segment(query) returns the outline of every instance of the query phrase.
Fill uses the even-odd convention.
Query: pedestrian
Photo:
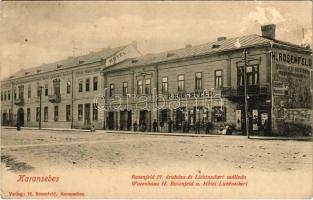
[[[212,127],[212,123],[208,121],[206,124],[206,134],[209,134],[210,130]]]
[[[136,132],[138,127],[138,125],[136,121],[135,121],[133,125],[134,129],[134,132]]]
[[[154,118],[153,127],[153,132],[156,132],[157,130],[157,125],[158,125],[156,120]]]
[[[195,125],[196,130],[196,134],[200,134],[200,121],[198,120]]]
[[[168,123],[168,132],[171,133],[172,131],[173,120],[172,122],[171,118]]]
[[[144,120],[142,123],[142,131],[145,132],[147,127],[146,122]]]
[[[91,133],[92,132],[95,132],[95,127],[93,123],[90,128]]]
[[[16,125],[17,131],[20,131],[21,130],[20,123],[17,119]]]

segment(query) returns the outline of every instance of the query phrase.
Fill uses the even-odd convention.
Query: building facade
[[[105,125],[104,122],[104,113],[98,112],[97,106],[94,101],[94,97],[103,91],[103,77],[100,73],[104,65],[108,66],[113,64],[121,59],[140,56],[141,55],[137,48],[135,43],[115,48],[102,49],[102,51],[78,57],[69,57],[68,59],[26,70],[22,70],[6,79],[1,82],[1,122],[2,126],[16,126],[17,122],[20,126],[38,127],[40,121],[41,127],[80,128],[90,128],[91,124],[98,129],[103,129]]]
[[[43,126],[50,127],[57,127],[88,128],[93,123],[98,129],[121,130],[138,130],[151,131],[153,127],[153,121],[157,123],[158,131],[167,132],[171,130],[179,132],[187,132],[193,130],[196,125],[203,126],[211,122],[215,127],[223,126],[227,123],[239,131],[243,131],[247,120],[251,132],[258,134],[272,133],[281,134],[286,132],[285,127],[299,124],[309,127],[312,117],[312,84],[311,80],[312,66],[312,52],[309,48],[280,41],[275,39],[275,25],[262,26],[262,36],[251,35],[228,39],[220,36],[215,42],[194,46],[188,45],[184,48],[160,53],[141,56],[134,46],[125,52],[118,48],[106,57],[102,56],[100,60],[83,63],[59,71],[50,71],[46,76],[40,75],[34,75],[32,79],[26,76],[2,81],[2,124],[7,125],[19,120],[26,126],[36,126],[38,122],[38,98],[26,98],[29,88],[35,88],[39,85],[43,86],[42,105]],[[247,100],[247,112],[248,120],[245,119],[245,96]],[[82,57],[77,57],[78,62],[86,60]],[[19,103],[20,96],[24,97],[23,103]],[[46,94],[45,84],[49,90]]]

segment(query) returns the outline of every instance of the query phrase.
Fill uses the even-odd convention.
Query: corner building
[[[91,124],[95,124],[97,129],[122,130],[134,130],[137,123],[137,130],[151,131],[153,122],[158,121],[158,131],[167,132],[170,121],[174,132],[185,132],[193,130],[196,123],[205,124],[211,121],[216,128],[226,123],[235,126],[238,131],[244,131],[245,124],[244,87],[244,72],[246,71],[249,128],[252,133],[259,134],[273,133],[283,135],[286,123],[295,122],[310,126],[312,119],[312,52],[309,48],[281,41],[275,39],[275,24],[261,27],[262,35],[251,35],[228,39],[220,36],[215,42],[194,46],[188,45],[184,48],[155,54],[140,55],[135,44],[94,53],[99,56],[87,55],[70,59],[63,64],[48,64],[54,68],[62,65],[60,70],[50,70],[45,77],[38,74],[28,77],[25,71],[20,72],[9,79],[2,81],[2,91],[6,93],[6,100],[2,100],[2,124],[13,124],[18,120],[26,126],[36,126],[39,121],[35,118],[38,107],[38,97],[24,99],[23,103],[19,103],[19,96],[25,96],[29,85],[34,89],[38,85],[44,85],[48,81],[48,97],[42,96],[42,106],[43,126],[50,127],[57,127],[88,128]],[[67,82],[70,86],[71,92],[67,94]],[[94,91],[95,79],[98,89]],[[8,100],[8,91],[12,97]],[[31,114],[29,118],[28,108]]]

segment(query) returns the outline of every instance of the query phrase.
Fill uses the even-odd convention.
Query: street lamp
[[[42,90],[43,86],[39,86],[38,88],[39,92],[40,105],[39,110],[39,129],[41,129],[41,119],[42,105]]]

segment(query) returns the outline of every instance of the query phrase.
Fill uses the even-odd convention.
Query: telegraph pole
[[[42,106],[42,88],[44,87],[40,86],[39,87],[39,97],[40,101],[39,114],[39,129],[41,129],[41,120]]]
[[[248,109],[248,102],[247,85],[246,69],[247,67],[247,52],[248,51],[244,50],[244,79],[244,93],[245,103],[244,101],[245,105],[245,125],[247,137],[248,139],[250,138],[249,133],[249,126]]]

